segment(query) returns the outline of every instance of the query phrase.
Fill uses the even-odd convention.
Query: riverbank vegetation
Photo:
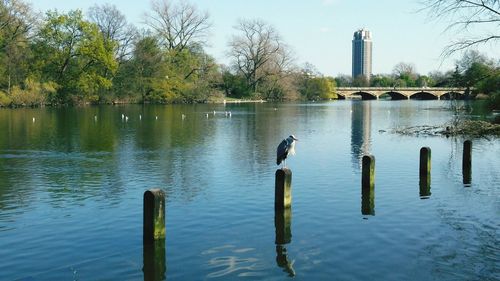
[[[35,13],[25,0],[0,1],[0,107],[12,106],[75,105],[94,103],[193,103],[227,99],[286,100],[321,100],[337,98],[335,88],[341,86],[420,87],[467,87],[471,89],[471,94],[488,97],[492,108],[500,108],[500,64],[476,52],[467,52],[454,71],[419,75],[411,63],[401,63],[395,66],[393,73],[385,75],[375,75],[369,79],[362,77],[352,78],[346,75],[331,77],[324,76],[309,63],[298,66],[291,47],[287,45],[274,27],[263,21],[254,19],[243,19],[238,22],[228,43],[228,53],[231,63],[223,66],[204,50],[208,42],[211,26],[210,15],[190,3],[160,0],[153,1],[144,19],[145,27],[141,29],[129,23],[123,14],[114,6],[107,4],[93,6],[86,11],[76,10],[66,12],[48,11],[43,15]]]

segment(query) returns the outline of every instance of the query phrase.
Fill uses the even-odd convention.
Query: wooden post
[[[291,202],[292,198],[291,193],[291,188],[292,174],[291,170],[286,168],[276,170],[275,189],[275,210],[282,210],[291,207]]]
[[[420,151],[420,178],[428,177],[430,180],[431,166],[431,149],[428,147],[422,147]]]
[[[151,244],[157,240],[165,239],[165,235],[166,231],[165,226],[165,195],[163,191],[159,189],[153,189],[147,190],[144,194],[143,227],[143,244]]]
[[[419,183],[420,195],[421,199],[425,199],[429,198],[430,194],[431,176],[431,149],[428,147],[422,147],[420,151],[420,158],[419,179]]]
[[[472,143],[469,139],[464,142],[463,157],[462,165],[463,171],[463,183],[466,184],[470,184],[471,182],[471,168],[472,148]]]
[[[363,215],[375,215],[374,204],[374,194],[375,172],[375,157],[372,155],[365,155],[362,159],[362,202],[361,211]]]

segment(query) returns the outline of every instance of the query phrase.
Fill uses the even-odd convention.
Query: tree
[[[395,83],[395,80],[389,75],[374,75],[370,81],[370,86],[373,87],[394,87]]]
[[[34,44],[35,62],[34,67],[38,68],[38,74],[43,80],[56,82],[60,87],[56,99],[51,102],[66,103],[70,102],[77,103],[99,100],[98,94],[102,88],[108,89],[111,85],[111,81],[102,73],[112,73],[116,70],[117,64],[113,54],[115,46],[112,42],[104,40],[98,28],[95,24],[84,20],[80,9],[62,15],[55,11],[47,13],[45,22],[38,33]]]
[[[393,74],[395,81],[395,85],[399,87],[415,87],[416,85],[416,81],[418,77],[418,75],[416,72],[414,64],[401,62],[397,64],[396,64],[394,68],[393,69]]]
[[[261,87],[261,84],[269,80],[274,76],[279,76],[284,73],[290,64],[291,56],[280,36],[274,28],[265,22],[258,20],[241,20],[235,28],[239,33],[232,38],[229,44],[230,49],[229,53],[233,59],[233,63],[238,72],[245,76],[247,89],[256,94]]]
[[[110,40],[116,42],[116,47],[114,52],[116,60],[120,63],[129,58],[132,51],[132,45],[135,39],[138,35],[136,28],[132,25],[127,23],[125,16],[113,5],[108,4],[98,5],[97,4],[89,8],[88,15],[91,22],[95,23],[98,27],[105,40]]]
[[[35,24],[35,18],[30,5],[20,0],[3,0],[0,4],[0,73],[5,74],[0,76],[0,85],[7,88],[7,93],[10,93],[11,86],[20,84],[26,78],[28,70],[28,65],[24,62],[27,62],[29,57],[29,42],[30,32],[33,28]]]
[[[336,78],[335,76],[335,80],[337,87],[351,87],[353,82],[352,83],[352,78],[350,75],[344,74],[339,74]]]
[[[116,82],[118,85],[119,92],[132,96],[138,93],[141,97],[142,101],[150,101],[159,100],[155,96],[154,81],[160,79],[165,80],[169,78],[166,75],[162,70],[163,58],[162,52],[159,46],[159,42],[155,37],[146,35],[139,39],[134,46],[132,60],[124,65],[123,76],[117,77]]]
[[[370,85],[369,79],[364,75],[357,75],[352,81],[352,86],[357,87],[366,87]]]
[[[449,18],[451,22],[446,29],[459,33],[469,32],[466,36],[458,39],[447,46],[443,52],[445,57],[462,50],[466,50],[472,47],[489,42],[497,42],[500,38],[500,33],[498,27],[500,23],[500,0],[425,0],[423,10],[427,10],[434,18],[438,19]]]
[[[154,0],[152,3],[152,12],[146,14],[146,23],[156,34],[160,38],[163,45],[167,50],[174,50],[181,51],[187,48],[192,44],[196,44],[203,45],[211,25],[208,12],[201,12],[193,5],[187,2],[182,2],[175,4],[168,0]]]

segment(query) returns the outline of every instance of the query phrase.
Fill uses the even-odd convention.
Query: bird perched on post
[[[282,141],[277,148],[277,165],[279,165],[283,162],[284,163],[284,167],[286,167],[286,159],[289,154],[291,155],[295,155],[295,141],[299,141],[298,140],[294,135],[290,135],[290,136]]]

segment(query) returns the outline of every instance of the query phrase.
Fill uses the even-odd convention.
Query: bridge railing
[[[462,92],[467,90],[467,88],[451,87],[338,87],[335,89],[342,91],[342,90],[349,91],[357,90],[358,91],[386,91],[384,90],[391,91],[426,91],[424,90],[433,91],[458,91]]]

